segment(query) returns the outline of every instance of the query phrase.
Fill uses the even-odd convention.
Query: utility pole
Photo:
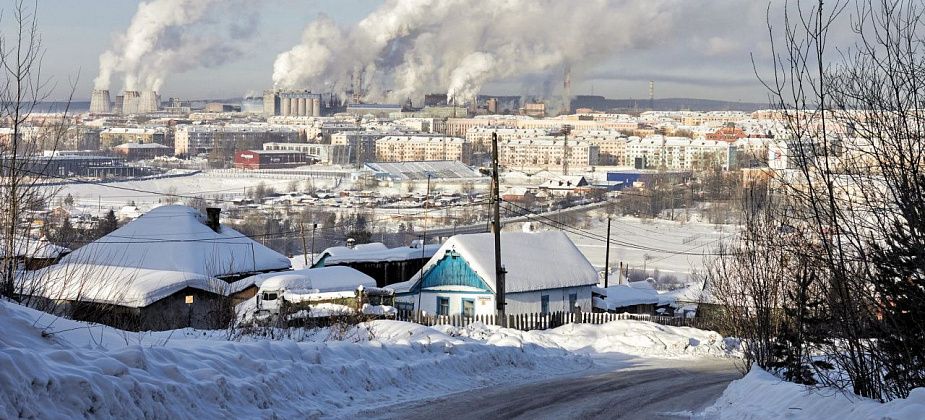
[[[500,192],[498,166],[499,159],[498,152],[498,139],[497,132],[492,132],[492,173],[491,196],[493,216],[492,221],[492,230],[494,237],[495,266],[496,278],[496,308],[501,327],[506,327],[507,323],[505,305],[506,305],[505,292],[505,276],[506,272],[502,265],[501,254],[501,234],[500,211]]]
[[[428,200],[430,199],[431,187],[431,175],[428,171],[427,176],[427,182],[426,195],[424,205],[424,214],[423,229],[421,246],[422,248],[422,261],[426,258],[425,248],[426,242],[427,227],[428,209]],[[421,271],[423,277],[423,265]]]
[[[608,214],[607,225],[607,241],[605,251],[605,260],[604,283],[605,290],[609,285],[608,281],[609,279],[609,266],[610,246],[611,224],[611,216],[612,215]]]
[[[310,267],[314,265],[314,257],[315,237],[315,232],[318,226],[318,224],[317,223],[313,223],[312,233],[311,244],[311,263]]]
[[[304,229],[304,223],[300,221],[299,226],[300,230],[300,234],[303,248],[303,257],[304,263],[309,269],[308,253]]]

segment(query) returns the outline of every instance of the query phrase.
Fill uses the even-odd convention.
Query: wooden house
[[[598,281],[597,271],[563,232],[503,232],[501,236],[502,261],[506,271],[506,312],[510,314],[565,312],[591,309],[591,289]],[[406,282],[390,286],[396,291],[396,304],[400,310],[421,310],[430,314],[468,316],[494,314],[496,310],[496,278],[494,256],[494,240],[492,234],[455,235],[444,243],[422,269]]]

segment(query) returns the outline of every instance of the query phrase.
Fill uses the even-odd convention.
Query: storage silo
[[[312,99],[312,111],[311,115],[315,117],[320,117],[321,115],[321,102],[320,95],[319,95]]]

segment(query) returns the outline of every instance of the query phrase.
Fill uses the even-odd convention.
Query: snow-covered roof
[[[34,277],[62,288],[65,282],[80,287],[71,294],[66,290],[47,291],[43,294],[64,293],[71,299],[111,303],[125,306],[142,307],[187,287],[214,292],[232,293],[248,286],[237,281],[234,287],[217,278],[257,272],[285,270],[290,268],[290,262],[286,257],[226,226],[215,232],[204,223],[205,217],[197,210],[186,206],[170,205],[155,208],[136,220],[62,258],[60,262],[43,270]]]
[[[349,267],[337,266],[297,270],[263,276],[266,278],[259,282],[260,290],[284,290],[295,293],[319,293],[341,291],[351,291],[360,286],[367,287],[376,287],[376,281],[368,275]]]
[[[650,304],[659,304],[659,296],[655,289],[640,287],[633,287],[633,285],[615,285],[595,291],[604,296],[594,301],[594,306],[600,309],[607,310],[612,310],[618,308],[635,305]]]
[[[441,245],[435,244],[425,245],[423,249],[419,246],[415,247],[404,247],[388,248],[381,243],[359,244],[352,249],[347,247],[335,247],[329,248],[321,253],[323,259],[327,253],[327,258],[325,258],[325,265],[346,264],[364,262],[374,262],[403,261],[415,259],[431,258]]]
[[[55,245],[43,239],[35,239],[21,236],[14,239],[14,248],[13,257],[18,257],[42,259],[54,259],[72,251],[67,248]],[[0,256],[7,255],[6,243],[0,240]]]
[[[512,293],[597,284],[598,278],[597,272],[587,259],[564,233],[556,231],[549,232],[502,232],[501,238],[502,262],[507,272],[505,289],[507,293]],[[496,282],[493,233],[455,235],[445,242],[423,268],[425,272],[435,266],[445,255],[448,251],[455,251],[466,261],[477,275],[483,279],[492,290],[496,290]],[[402,290],[399,283],[391,286],[398,292]],[[409,289],[413,282],[405,282],[404,286]],[[420,273],[416,273],[411,279],[420,279]]]

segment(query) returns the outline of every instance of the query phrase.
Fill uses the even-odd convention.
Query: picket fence
[[[579,312],[552,312],[548,313],[535,313],[507,315],[507,327],[523,331],[549,329],[572,323],[580,323],[597,325],[618,320],[636,320],[647,321],[670,326],[695,326],[696,319],[666,316],[657,316],[642,314],[617,313]],[[489,315],[483,315],[465,316],[460,314],[454,315],[436,315],[424,313],[420,311],[400,310],[396,315],[397,320],[417,323],[425,326],[446,325],[457,327],[465,327],[475,323],[479,323],[487,325],[501,325],[499,317],[493,314]]]

